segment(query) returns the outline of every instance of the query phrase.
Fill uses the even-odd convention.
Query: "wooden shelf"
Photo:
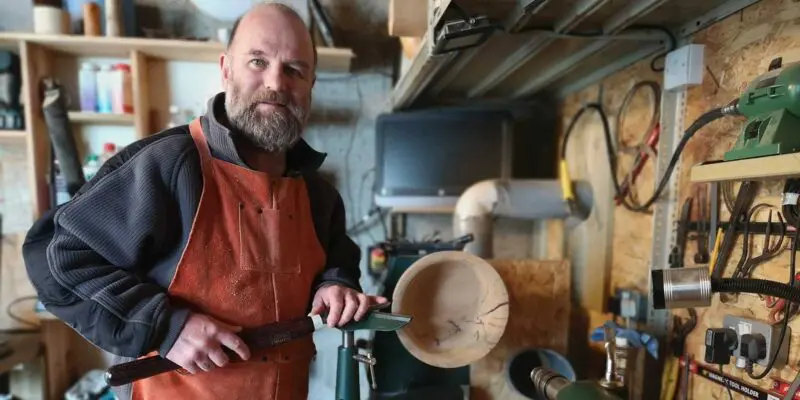
[[[58,52],[87,57],[102,57],[125,58],[131,57],[131,51],[138,51],[150,57],[173,61],[218,62],[220,55],[224,49],[223,45],[217,42],[123,37],[116,38],[102,37],[91,37],[80,35],[51,35],[16,32],[0,32],[0,45],[5,45],[24,42],[36,44]],[[349,72],[351,60],[355,56],[351,49],[341,48],[318,47],[318,70],[330,72]]]
[[[16,130],[0,130],[0,140],[24,140],[27,135],[26,131]]]
[[[774,179],[800,176],[800,152],[781,155],[723,162],[719,161],[708,162],[691,168],[690,178],[692,182],[708,182]]]
[[[135,118],[134,114],[120,114],[98,113],[88,112],[70,111],[68,114],[69,118],[72,123],[89,124],[125,125],[133,125]]]

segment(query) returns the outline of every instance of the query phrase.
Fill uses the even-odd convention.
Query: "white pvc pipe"
[[[568,209],[562,198],[561,186],[558,180],[502,180],[498,179],[478,182],[467,189],[460,197],[457,203],[454,215],[454,238],[471,233],[475,239],[466,245],[465,251],[486,258],[493,258],[493,219],[498,216],[528,220],[561,219],[571,217]],[[574,182],[576,198],[587,210],[591,209],[593,203],[591,187],[587,182]]]

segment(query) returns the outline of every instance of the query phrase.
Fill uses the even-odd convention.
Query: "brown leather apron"
[[[311,298],[312,280],[323,269],[325,254],[317,239],[304,180],[298,177],[274,177],[211,157],[199,118],[190,123],[191,135],[199,152],[204,182],[202,194],[188,242],[168,291],[173,302],[197,312],[208,314],[229,324],[247,328],[306,315]],[[252,349],[250,361],[234,361],[223,367],[190,375],[177,371],[134,382],[131,397],[138,400],[223,399],[295,400],[307,398],[310,363],[315,353],[313,338],[309,336],[271,349],[259,351]]]

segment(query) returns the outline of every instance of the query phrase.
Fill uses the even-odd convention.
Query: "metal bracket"
[[[680,161],[675,167],[662,194],[662,198],[654,204],[652,254],[650,270],[668,268],[670,250],[676,243],[678,215],[678,178],[680,174]],[[686,98],[685,89],[677,92],[663,92],[661,106],[661,121],[662,133],[660,137],[659,144],[657,168],[655,176],[660,179],[666,171],[671,156],[675,151],[684,130],[684,114]],[[648,329],[657,337],[665,337],[668,333],[671,314],[669,310],[655,310],[652,306],[652,291],[649,295]],[[648,283],[652,287],[652,280]]]

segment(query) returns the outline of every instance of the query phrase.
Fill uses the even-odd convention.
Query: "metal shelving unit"
[[[431,0],[428,30],[411,65],[398,81],[391,95],[390,106],[395,111],[423,104],[525,99],[546,92],[562,97],[586,87],[636,62],[663,52],[673,45],[667,29],[677,42],[725,17],[753,4],[759,0],[558,0]],[[463,19],[467,17],[485,16],[498,27],[485,42],[479,46],[436,55],[437,36],[443,22]]]

